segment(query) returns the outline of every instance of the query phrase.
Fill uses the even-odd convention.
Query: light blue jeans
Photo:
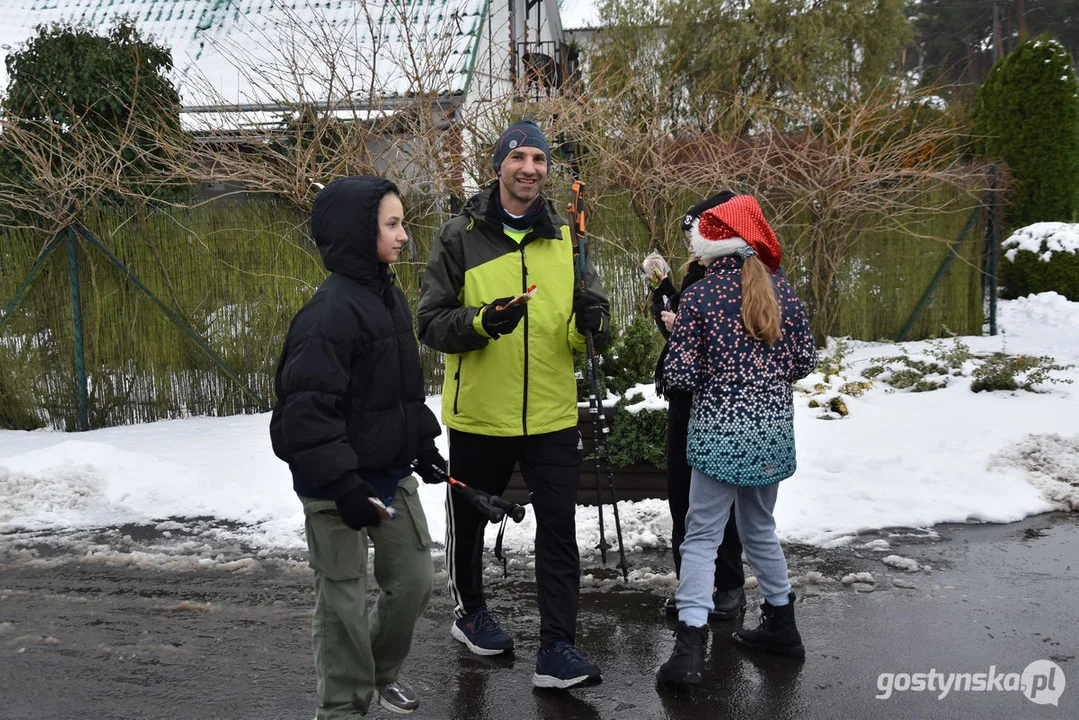
[[[739,534],[745,555],[758,578],[761,593],[772,606],[787,605],[790,588],[787,565],[783,551],[775,532],[773,512],[777,497],[779,483],[758,487],[742,487],[720,482],[693,468],[691,476],[688,513],[686,519],[686,537],[680,548],[682,559],[680,584],[675,597],[679,620],[691,626],[706,625],[709,611],[714,609],[713,596],[716,553],[722,540],[733,501]]]

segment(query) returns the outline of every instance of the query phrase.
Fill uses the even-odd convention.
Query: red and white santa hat
[[[700,257],[705,259],[733,254],[740,248],[748,245],[773,273],[778,270],[781,258],[781,250],[776,235],[767,222],[756,199],[748,195],[737,195],[704,211],[687,232],[692,250]]]

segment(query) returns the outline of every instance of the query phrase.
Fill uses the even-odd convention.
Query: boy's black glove
[[[362,530],[366,527],[375,527],[380,525],[381,519],[375,506],[370,502],[369,498],[376,496],[376,492],[372,486],[365,482],[361,482],[358,486],[344,493],[335,500],[335,504],[343,522],[350,528],[357,531]]]
[[[496,299],[481,310],[483,314],[482,321],[483,328],[492,339],[496,339],[501,336],[513,332],[526,313],[526,304],[508,306],[514,297],[504,297]]]
[[[415,471],[425,483],[434,484],[446,482],[449,476],[447,462],[433,445],[429,448],[421,451],[413,466]]]

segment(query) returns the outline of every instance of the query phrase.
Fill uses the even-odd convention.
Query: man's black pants
[[[560,640],[574,644],[579,597],[580,566],[575,525],[575,515],[580,476],[579,434],[576,426],[560,431],[538,435],[511,437],[486,436],[449,429],[449,470],[454,478],[474,488],[500,495],[505,491],[515,464],[519,465],[536,516],[535,559],[541,646],[545,648]],[[456,604],[455,613],[459,618],[485,604],[482,584],[483,540],[487,519],[459,493],[448,488],[446,552],[450,593]]]

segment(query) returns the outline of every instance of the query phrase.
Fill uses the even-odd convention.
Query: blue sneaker
[[[467,646],[469,650],[475,654],[488,656],[514,650],[514,643],[511,637],[501,629],[496,618],[484,605],[476,610],[455,621],[451,628],[451,633],[453,637]]]
[[[576,687],[587,687],[597,685],[603,681],[599,667],[572,645],[564,641],[559,641],[547,649],[540,649],[537,654],[536,670],[533,679],[533,687],[566,689]]]

